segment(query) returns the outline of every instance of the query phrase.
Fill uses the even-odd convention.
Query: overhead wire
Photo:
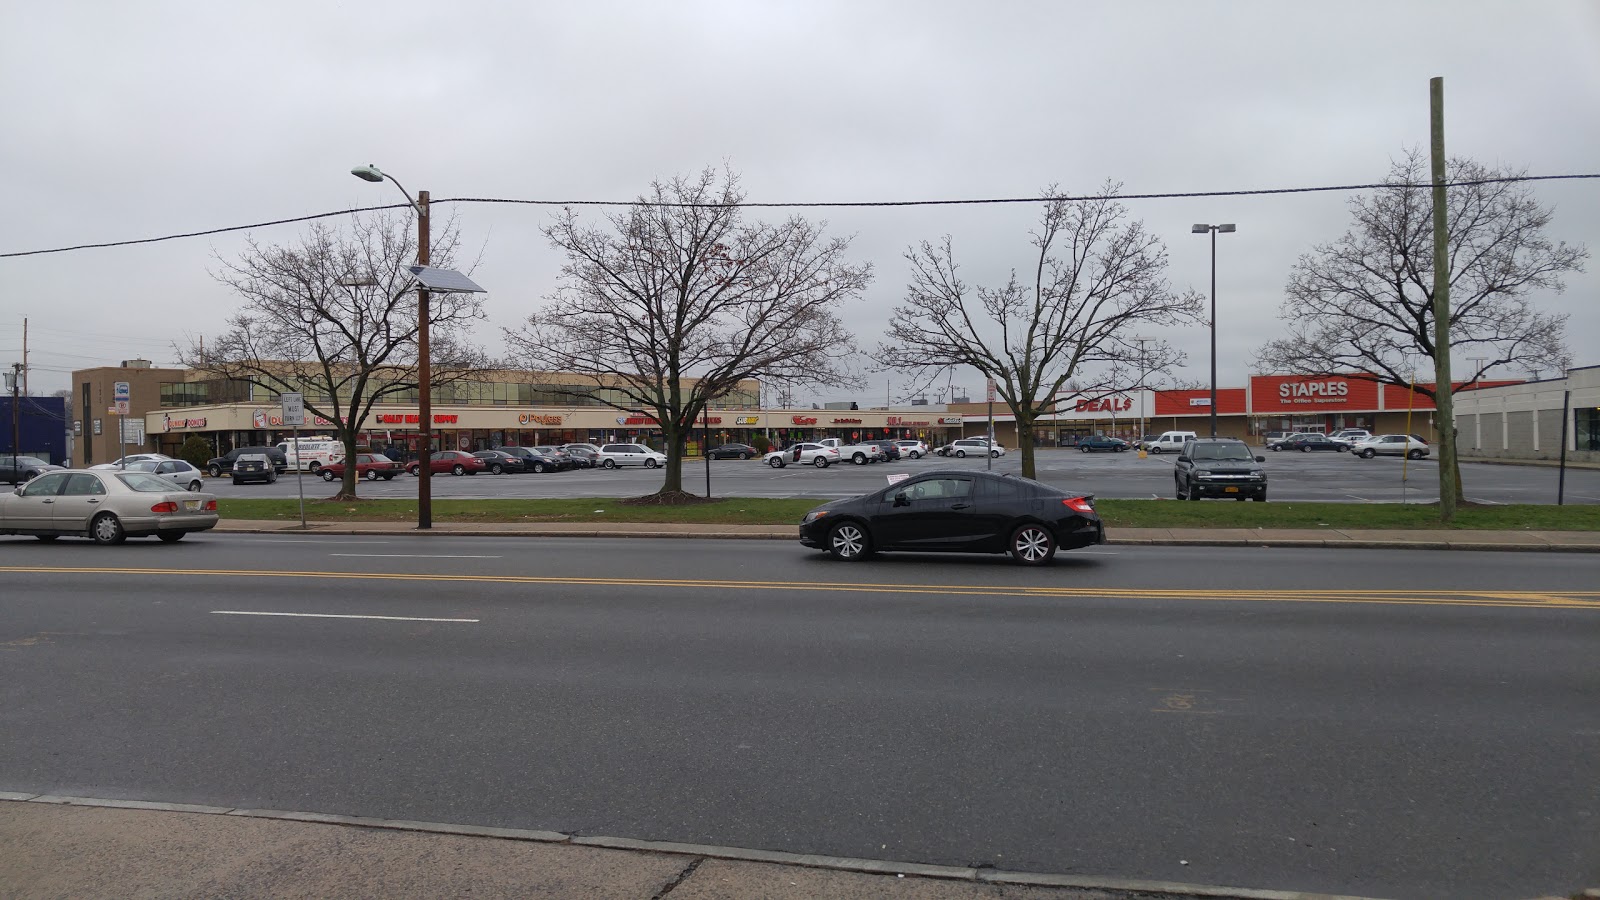
[[[1216,191],[1038,196],[1025,197],[890,201],[744,202],[734,204],[666,202],[642,200],[540,200],[463,197],[432,200],[430,204],[495,204],[567,207],[589,206],[606,207],[706,208],[725,207],[750,208],[874,208],[995,205],[1053,202],[1071,202],[1102,199],[1127,200],[1180,199],[1280,195],[1386,189],[1432,189],[1432,182],[1400,183],[1378,183]],[[0,258],[13,258],[155,243],[285,225],[359,213],[412,208],[408,202],[326,212],[282,219],[153,237],[0,253]],[[1600,178],[1600,173],[1557,175],[1518,176],[1446,182],[1445,188],[1503,183],[1595,179]]]

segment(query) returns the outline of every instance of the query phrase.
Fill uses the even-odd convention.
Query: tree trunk
[[[348,427],[340,427],[340,433],[341,440],[344,446],[344,468],[340,490],[332,500],[345,501],[357,499],[356,483],[358,479],[356,445],[357,447],[357,435],[355,429]]]
[[[686,449],[686,433],[674,422],[663,421],[661,425],[664,438],[666,442],[666,453],[668,458],[665,468],[665,478],[659,493],[664,494],[682,493],[682,464]]]
[[[1017,413],[1014,415],[1017,431],[1018,449],[1021,459],[1021,476],[1031,479],[1035,478],[1035,438],[1033,425],[1036,419],[1036,415]]]

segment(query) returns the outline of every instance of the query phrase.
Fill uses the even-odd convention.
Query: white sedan
[[[1388,434],[1370,437],[1351,446],[1350,451],[1353,456],[1370,459],[1377,455],[1405,456],[1410,459],[1420,459],[1429,455],[1431,447],[1425,442],[1412,436],[1397,434]]]
[[[10,494],[0,495],[0,534],[34,535],[46,543],[64,535],[85,536],[100,544],[118,544],[128,537],[155,536],[164,542],[175,542],[188,533],[212,529],[218,520],[216,496],[183,490],[151,473],[116,470],[64,469],[42,474]]]
[[[88,468],[100,470],[109,469],[119,469],[124,468],[135,462],[169,460],[173,457],[159,453],[140,453],[131,454],[114,461],[93,465]]]
[[[763,458],[763,462],[774,468],[782,468],[791,462],[800,465],[812,465],[818,468],[825,468],[832,464],[840,462],[841,457],[839,449],[815,443],[806,442],[797,444],[788,448],[767,453]]]

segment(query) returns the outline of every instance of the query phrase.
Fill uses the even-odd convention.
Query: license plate
[[[1239,488],[1236,486],[1230,486],[1225,488],[1225,493],[1235,493],[1239,492]]]
[[[201,507],[201,501],[195,500],[184,500],[184,509],[191,511],[198,511]]]

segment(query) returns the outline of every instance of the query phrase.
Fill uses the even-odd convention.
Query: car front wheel
[[[382,477],[380,472],[375,469],[369,469],[366,474],[367,479],[371,481],[375,481]]]
[[[769,460],[769,466],[776,469],[785,467],[786,463],[781,457],[775,457]]]
[[[221,477],[222,473],[222,468],[218,465],[212,465],[208,468],[209,474],[213,477]]]
[[[1020,564],[1034,566],[1046,564],[1053,558],[1056,550],[1055,540],[1047,528],[1037,524],[1027,524],[1018,528],[1012,535],[1009,546],[1013,559]]]
[[[1376,451],[1370,448],[1368,448],[1361,451],[1359,455],[1365,459],[1370,459],[1375,457]]]
[[[408,473],[414,477],[419,477],[420,467],[414,465],[408,468]]]
[[[655,459],[651,458],[645,461],[645,467],[651,469],[655,469],[660,465]]]
[[[1090,446],[1084,445],[1080,447],[1081,452],[1086,454],[1090,452]]]
[[[865,558],[870,552],[870,541],[863,527],[856,522],[841,522],[831,530],[828,542],[829,553],[836,559],[843,561],[857,561]]]
[[[605,459],[602,464],[602,468],[611,469],[615,468],[616,464],[613,459]],[[543,471],[537,468],[536,468],[536,471]]]
[[[504,473],[504,469],[502,465],[497,463],[491,467],[491,472],[496,475],[500,475]]]
[[[335,480],[335,476],[332,470],[325,468],[321,472],[321,476],[325,482],[331,482]]]
[[[955,455],[959,458],[965,458],[966,454],[964,450],[957,450]]]
[[[745,461],[749,460],[751,458],[750,454],[746,453],[740,453],[739,458],[740,460]]]

